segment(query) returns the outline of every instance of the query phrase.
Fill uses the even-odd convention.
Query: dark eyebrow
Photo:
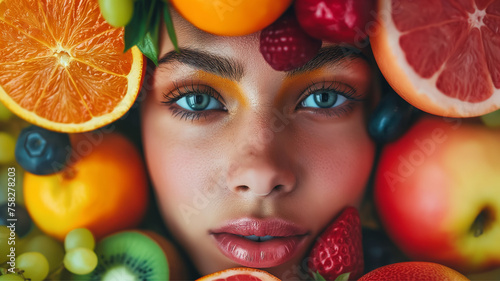
[[[164,55],[158,62],[158,66],[165,65],[174,62],[179,62],[217,75],[229,79],[238,81],[244,76],[244,68],[240,63],[232,59],[223,57],[202,51],[189,48],[181,48],[180,52],[172,51]]]
[[[350,60],[359,59],[359,58],[369,62],[369,59],[363,54],[361,50],[353,47],[340,45],[334,45],[321,48],[316,56],[304,65],[302,66],[287,72],[288,77],[318,69],[326,64],[337,63],[347,59]]]

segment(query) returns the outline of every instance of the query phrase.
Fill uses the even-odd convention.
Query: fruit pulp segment
[[[479,29],[472,29],[460,46],[449,58],[444,68],[438,78],[436,84],[437,88],[447,95],[463,101],[474,102],[480,102],[491,97],[493,93],[493,89],[486,63],[487,59],[481,45],[481,35]]]
[[[500,15],[495,16],[491,15],[486,15],[483,21],[485,25],[481,29],[484,48],[485,53],[488,55],[487,65],[492,77],[493,83],[496,89],[500,89],[500,54],[500,34],[499,32],[500,28]]]
[[[491,97],[496,89],[500,89],[500,0],[478,0],[474,1],[456,0],[426,0],[422,1],[400,0],[391,0],[391,16],[397,29],[401,32],[399,44],[405,54],[407,60],[417,74],[424,78],[435,79],[436,87],[447,96],[472,103],[481,102]]]
[[[6,0],[0,2],[0,42],[6,42],[0,46],[0,87],[22,108],[54,122],[65,123],[82,123],[91,119],[111,112],[127,93],[128,83],[127,75],[131,70],[133,57],[131,52],[123,53],[123,29],[114,29],[102,19],[96,0],[78,1],[74,0],[62,1],[50,1]]]
[[[239,275],[230,276],[226,278],[220,278],[213,280],[216,281],[262,281],[262,279],[254,276],[252,276],[245,274],[237,274]]]
[[[114,280],[127,281],[139,281],[138,277],[127,267],[123,265],[118,265],[108,270],[102,277],[102,281],[110,281]]]

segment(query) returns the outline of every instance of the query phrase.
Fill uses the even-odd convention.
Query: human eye
[[[347,99],[346,97],[341,95],[337,91],[328,89],[322,90],[316,90],[304,99],[301,104],[302,107],[325,108],[331,108],[339,106],[343,104]]]
[[[215,98],[207,94],[203,93],[191,93],[179,98],[175,103],[184,109],[194,111],[198,111],[216,109],[222,109],[223,107],[221,103]]]
[[[362,100],[355,96],[355,89],[347,85],[337,82],[323,82],[314,84],[305,91],[297,108],[298,109],[309,110],[315,113],[323,114],[332,117],[339,117],[350,112],[352,110],[354,103]]]
[[[219,93],[212,88],[207,86],[190,84],[192,85],[180,86],[175,86],[174,90],[163,95],[164,99],[163,103],[169,106],[174,116],[178,116],[182,119],[191,120],[197,120],[203,117],[207,118],[211,111],[227,111],[227,110],[223,103],[223,100]]]

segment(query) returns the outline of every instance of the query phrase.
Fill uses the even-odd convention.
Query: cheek
[[[159,106],[151,101],[147,101],[142,110],[142,131],[144,151],[149,173],[159,204],[167,221],[174,221],[178,218],[180,218],[176,224],[181,224],[183,219],[179,214],[185,206],[191,207],[193,203],[192,199],[197,190],[189,187],[198,186],[193,184],[192,180],[198,180],[203,178],[200,170],[195,168],[197,158],[190,154],[190,150],[181,145],[182,141],[176,133],[177,127],[168,120],[172,118],[165,112],[166,108]],[[191,179],[190,185],[186,180]]]
[[[315,202],[328,210],[330,214],[337,214],[340,209],[348,205],[358,206],[363,195],[373,164],[375,152],[375,146],[366,132],[362,115],[358,115],[351,122],[330,130],[323,128],[319,131],[314,131],[304,134],[306,138],[302,140],[303,146],[296,150],[301,152],[304,164],[307,169],[304,173],[308,192],[303,194],[308,197],[310,201]]]

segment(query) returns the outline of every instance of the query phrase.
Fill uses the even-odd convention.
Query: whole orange
[[[73,153],[67,167],[58,173],[46,176],[39,176],[25,172],[24,185],[25,205],[33,220],[42,231],[58,239],[63,240],[66,234],[73,229],[84,227],[92,231],[97,239],[103,236],[120,230],[137,226],[145,214],[148,197],[148,187],[145,167],[142,158],[137,149],[130,141],[120,134],[100,131],[97,132],[73,135],[71,140]]]
[[[170,2],[183,17],[195,26],[202,30],[213,34],[227,36],[238,36],[247,35],[261,30],[279,18],[291,4],[293,0],[194,0],[171,0]]]

